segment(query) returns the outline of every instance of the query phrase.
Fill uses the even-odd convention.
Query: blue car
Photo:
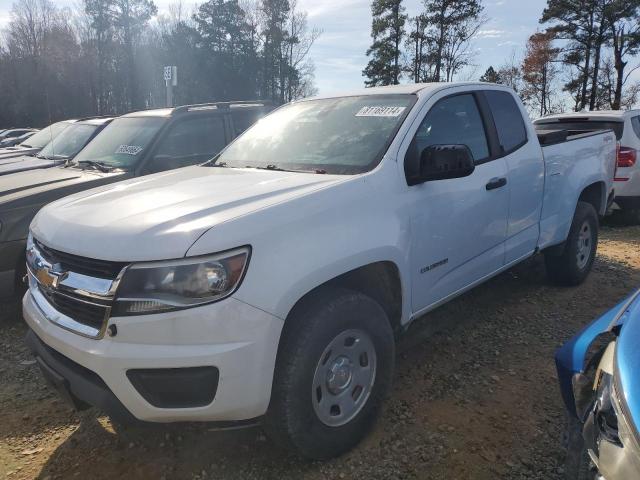
[[[568,478],[579,479],[624,480],[640,479],[640,289],[589,325],[560,349],[556,355],[556,363],[562,395],[569,417],[567,437],[568,442],[567,469]]]

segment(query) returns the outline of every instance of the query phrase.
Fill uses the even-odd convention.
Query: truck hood
[[[93,170],[82,170],[74,168],[59,168],[37,169],[18,173],[14,175],[0,175],[0,211],[3,204],[9,204],[22,203],[31,204],[34,199],[43,197],[44,204],[59,199],[63,196],[106,183],[116,181],[123,178],[122,172],[117,172],[106,174]],[[59,194],[53,192],[62,192]]]
[[[623,317],[624,321],[617,343],[616,350],[616,358],[618,381],[618,385],[621,385],[622,392],[619,392],[624,398],[629,413],[631,417],[629,420],[635,427],[637,433],[640,429],[640,350],[638,346],[640,343],[640,295],[628,308]]]
[[[49,205],[42,210],[32,223],[32,231],[39,240],[52,248],[86,257],[115,261],[141,261],[170,259],[183,257],[192,244],[205,232],[216,225],[304,194],[343,181],[350,177],[329,175],[195,166],[126,181],[109,187],[103,187],[71,196]]]
[[[0,175],[4,175],[41,168],[47,168],[62,164],[65,160],[49,160],[42,158],[38,158],[34,156],[28,156],[24,155],[22,156],[7,158],[0,158]]]
[[[32,155],[38,153],[40,150],[40,148],[29,148],[18,146],[14,146],[12,147],[8,147],[0,149],[0,161],[7,158],[19,157],[25,155]]]

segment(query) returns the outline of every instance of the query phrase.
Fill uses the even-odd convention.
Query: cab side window
[[[180,120],[171,125],[155,149],[155,153],[148,166],[149,171],[156,172],[198,164],[202,163],[212,158],[227,145],[224,121],[222,115],[202,116]]]
[[[476,163],[489,158],[489,148],[485,130],[481,115],[473,94],[462,94],[446,98],[436,103],[428,112],[418,129],[414,138],[414,142],[417,152],[421,152],[426,148],[433,145],[445,145],[449,144],[466,145],[470,150]]]

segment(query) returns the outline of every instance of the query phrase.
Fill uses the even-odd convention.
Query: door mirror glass
[[[472,174],[475,168],[473,156],[469,148],[465,145],[432,145],[422,150],[420,157],[420,167],[419,180],[422,182],[466,177]]]

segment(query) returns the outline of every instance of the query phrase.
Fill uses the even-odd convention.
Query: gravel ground
[[[13,479],[111,478],[144,479],[325,479],[365,478],[372,479],[560,479],[563,475],[561,437],[564,418],[553,361],[554,351],[583,325],[613,306],[640,283],[640,228],[604,227],[597,261],[587,283],[577,288],[558,288],[547,283],[541,258],[533,258],[417,321],[401,341],[393,389],[377,427],[356,450],[329,462],[306,462],[274,447],[259,428],[214,433],[205,425],[181,425],[120,429],[93,409],[78,414],[70,410],[44,382],[22,342],[26,327],[6,308],[0,326],[0,478]]]

